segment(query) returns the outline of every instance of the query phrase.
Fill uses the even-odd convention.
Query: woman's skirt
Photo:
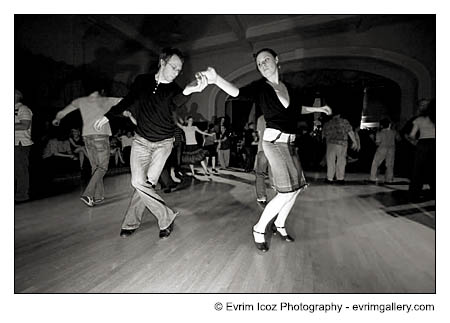
[[[273,185],[277,192],[284,193],[293,192],[306,187],[307,183],[305,178],[303,172],[299,157],[294,144],[289,142],[270,142],[264,140],[262,144],[264,152],[270,165],[272,175]]]
[[[182,157],[182,163],[187,164],[195,164],[205,159],[205,151],[197,145],[187,145],[184,147],[184,151]]]
[[[217,157],[217,145],[215,144],[211,145],[206,145],[202,148],[206,150],[206,157]]]

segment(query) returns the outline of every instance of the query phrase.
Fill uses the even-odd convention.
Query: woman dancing
[[[202,148],[198,146],[195,134],[197,132],[203,135],[208,136],[212,136],[215,134],[205,132],[200,130],[195,126],[193,126],[193,117],[189,116],[187,119],[187,127],[177,122],[178,127],[179,127],[183,130],[185,134],[186,142],[182,159],[184,163],[189,164],[193,177],[195,177],[194,166],[195,163],[200,162],[206,176],[211,176],[206,166],[205,159],[205,152]]]
[[[273,185],[277,192],[276,196],[268,203],[260,217],[259,221],[253,226],[253,236],[255,244],[258,250],[266,252],[269,248],[265,238],[268,224],[276,217],[273,223],[272,228],[274,234],[279,234],[283,240],[289,242],[294,240],[286,231],[285,222],[295,202],[296,198],[307,186],[298,155],[293,144],[295,139],[295,134],[297,126],[298,115],[317,112],[331,114],[331,110],[328,106],[318,107],[310,107],[302,106],[298,97],[289,85],[281,81],[279,71],[279,60],[275,51],[267,47],[257,52],[255,56],[257,69],[264,77],[243,87],[238,88],[224,79],[211,67],[201,73],[206,76],[209,84],[215,84],[231,96],[252,101],[261,107],[266,121],[266,128],[264,132],[262,146],[273,173]]]

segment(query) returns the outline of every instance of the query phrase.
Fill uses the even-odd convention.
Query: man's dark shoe
[[[325,183],[329,184],[333,184],[335,182],[333,180],[325,179]]]
[[[174,219],[171,224],[166,228],[162,230],[160,230],[159,236],[161,239],[165,239],[168,238],[173,230],[174,223]]]
[[[136,230],[137,229],[121,229],[120,234],[121,237],[126,238],[132,235]]]

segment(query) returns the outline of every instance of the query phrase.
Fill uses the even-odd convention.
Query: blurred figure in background
[[[206,151],[206,166],[208,166],[209,159],[211,158],[211,163],[212,167],[211,171],[214,173],[219,173],[216,169],[217,149],[217,138],[214,125],[212,122],[211,124],[209,124],[207,132],[213,136],[204,136],[204,140],[203,147]]]
[[[380,130],[376,134],[376,138],[375,140],[377,147],[372,163],[369,181],[374,183],[378,181],[377,174],[379,166],[385,161],[386,170],[385,175],[385,183],[392,183],[394,179],[394,172],[395,150],[396,140],[400,139],[398,134],[396,130],[392,129],[392,124],[389,120],[385,118],[380,121]]]
[[[24,202],[29,200],[29,161],[30,153],[33,142],[31,139],[32,119],[33,113],[26,105],[22,104],[23,95],[19,90],[15,89],[14,96],[14,137],[15,141],[14,152],[14,184],[15,194],[14,198],[16,203]]]
[[[416,149],[413,170],[409,188],[409,192],[411,200],[416,201],[420,199],[423,186],[423,184],[429,184],[430,187],[431,197],[435,198],[436,188],[436,144],[435,139],[436,105],[435,98],[427,104],[424,102],[419,103],[419,115],[413,122],[413,127],[409,135],[410,140],[416,144]],[[418,134],[418,139],[415,138]]]
[[[80,169],[82,169],[83,168],[85,156],[87,156],[87,152],[82,138],[80,134],[80,130],[73,128],[75,129],[71,129],[71,131],[69,139],[70,146],[72,150],[72,152],[78,159],[80,163]]]
[[[326,182],[333,183],[335,175],[336,177],[336,182],[340,184],[344,183],[345,172],[347,153],[348,141],[348,137],[350,137],[352,144],[351,148],[354,150],[358,150],[358,145],[352,128],[349,122],[345,119],[341,117],[340,113],[336,112],[331,120],[325,123],[323,127],[323,132],[322,136],[326,139],[327,149],[326,153],[327,169],[327,177]]]

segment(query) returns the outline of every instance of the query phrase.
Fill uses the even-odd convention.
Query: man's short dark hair
[[[83,85],[86,92],[86,95],[88,95],[96,91],[97,91],[103,95],[107,95],[111,92],[112,81],[105,78],[102,78],[91,77],[84,79],[83,84]]]
[[[164,61],[166,62],[174,55],[178,56],[183,63],[184,61],[184,56],[182,52],[179,49],[175,48],[171,48],[167,47],[162,49],[160,55],[159,54],[159,59]]]
[[[18,98],[18,100],[20,103],[23,99],[23,95],[22,92],[17,89],[15,89],[15,96],[19,97]]]
[[[390,123],[390,120],[387,118],[383,118],[380,122],[380,126],[383,128],[388,128]]]

